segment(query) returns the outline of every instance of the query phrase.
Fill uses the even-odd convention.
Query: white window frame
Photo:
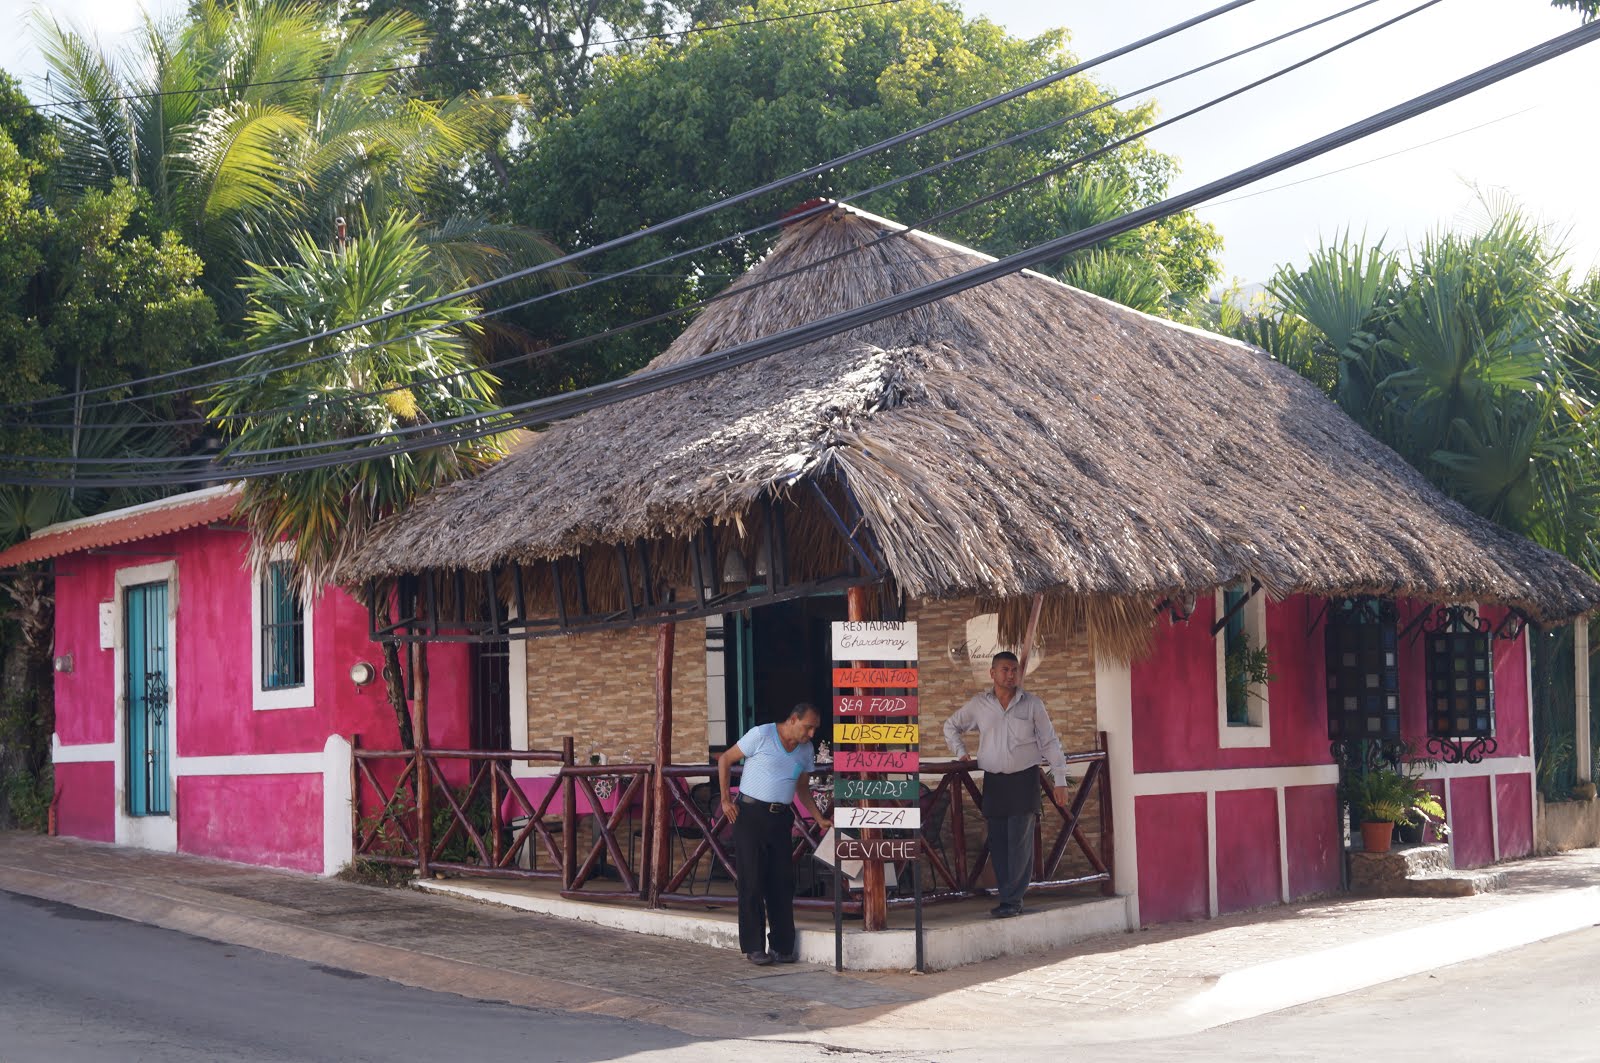
[[[1218,741],[1220,748],[1258,748],[1271,746],[1269,684],[1251,683],[1248,700],[1249,724],[1233,724],[1228,721],[1226,682],[1226,627],[1214,634]],[[1243,631],[1253,646],[1268,647],[1266,624],[1266,592],[1258,590],[1247,599],[1242,611]],[[1215,593],[1215,620],[1220,621],[1224,615],[1225,589],[1219,588]]]
[[[304,682],[298,686],[272,690],[263,690],[262,661],[262,627],[261,604],[265,569],[253,568],[251,582],[251,645],[252,707],[254,711],[306,708],[315,706],[315,673],[314,610],[313,603],[307,602],[304,607],[303,624],[303,643],[305,655]],[[291,558],[291,544],[281,542],[273,549],[270,560],[274,562]]]

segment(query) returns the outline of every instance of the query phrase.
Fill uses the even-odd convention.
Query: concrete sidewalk
[[[874,1050],[937,1045],[937,1054],[969,1048],[1028,1048],[1138,1039],[1194,1031],[1345,992],[1600,923],[1600,849],[1500,865],[1510,880],[1501,892],[1461,898],[1334,898],[1090,940],[1056,950],[995,960],[930,975],[835,973],[827,967],[752,968],[736,952],[404,889],[384,889],[230,864],[13,832],[0,834],[0,888],[423,988],[494,1000],[650,1022],[703,1038],[778,1036]]]

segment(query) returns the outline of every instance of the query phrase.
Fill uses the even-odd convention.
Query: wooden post
[[[1100,770],[1097,776],[1097,802],[1099,806],[1100,828],[1100,850],[1110,877],[1102,886],[1102,894],[1109,897],[1116,895],[1115,844],[1108,735],[1104,730],[1098,733],[1098,747],[1107,753],[1106,759],[1098,764]]]
[[[414,782],[416,789],[416,802],[418,821],[418,851],[419,857],[418,878],[429,879],[432,842],[431,817],[431,779],[424,752],[428,748],[426,659],[423,643],[414,643],[412,647],[413,669],[413,706],[416,743],[415,758],[416,768]]]
[[[655,730],[654,797],[652,802],[651,851],[645,855],[650,903],[652,907],[660,907],[660,893],[671,872],[668,832],[669,815],[668,780],[665,770],[672,762],[672,684],[676,623],[658,624],[655,683],[656,701]]]
[[[887,904],[884,867],[881,861],[869,860],[863,863],[863,926],[866,931],[879,931],[887,929]],[[869,587],[856,586],[847,589],[847,618],[854,622],[870,620]],[[877,837],[878,832],[874,830],[863,830],[862,839]],[[852,662],[855,667],[864,667],[866,662]],[[862,696],[866,691],[857,688],[854,693]]]
[[[575,809],[575,786],[573,777],[568,770],[575,764],[574,739],[570,734],[562,739],[562,757],[563,769],[560,782],[563,802],[562,825],[562,889],[571,889],[577,877],[577,827]]]

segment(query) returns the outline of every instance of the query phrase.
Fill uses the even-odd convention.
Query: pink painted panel
[[[1493,645],[1494,667],[1496,757],[1521,756],[1530,755],[1527,656],[1527,646],[1525,634],[1511,640],[1495,639]],[[1497,625],[1504,619],[1507,609],[1484,609],[1485,616]]]
[[[1465,869],[1484,866],[1493,862],[1493,841],[1490,818],[1489,779],[1485,777],[1450,779],[1449,788],[1454,866]]]
[[[1495,777],[1500,853],[1500,859],[1511,859],[1531,854],[1533,850],[1532,821],[1532,802],[1533,782],[1531,773],[1510,773]]]
[[[1341,887],[1339,862],[1342,857],[1342,835],[1338,818],[1340,812],[1336,787],[1331,785],[1285,787],[1286,844],[1288,849],[1290,899],[1336,891]]]
[[[178,842],[180,851],[232,861],[316,872],[323,870],[322,837],[322,776],[305,774],[260,776],[187,776],[178,778]]]
[[[55,766],[55,782],[59,793],[58,828],[62,835],[109,842],[115,840],[115,766],[109,762],[63,763]]]
[[[148,559],[106,556],[72,555],[59,561],[56,576],[55,654],[72,654],[74,662],[74,672],[54,674],[55,710],[55,731],[65,744],[98,744],[116,741],[114,651],[99,648],[98,603],[113,600],[114,561],[122,566],[138,564]]]
[[[1216,793],[1216,847],[1218,900],[1219,914],[1281,902],[1281,882],[1276,791],[1271,789],[1237,790]]]
[[[1140,916],[1144,925],[1207,917],[1209,909],[1208,847],[1205,794],[1149,795],[1135,797]]]
[[[1205,595],[1187,623],[1159,622],[1152,655],[1133,665],[1131,676],[1135,771],[1140,773],[1227,768],[1331,763],[1326,737],[1325,674],[1321,621],[1312,626],[1322,601],[1298,595],[1266,604],[1267,637],[1274,679],[1269,688],[1272,746],[1248,749],[1220,749],[1217,720],[1216,651],[1210,629],[1215,613],[1214,599]]]

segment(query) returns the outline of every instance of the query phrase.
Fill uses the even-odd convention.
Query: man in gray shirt
[[[1058,737],[1041,699],[1019,688],[1020,672],[1017,655],[1004,650],[993,657],[990,672],[993,688],[972,698],[945,722],[943,732],[953,756],[964,761],[971,759],[961,735],[972,730],[980,731],[978,766],[984,773],[983,802],[999,902],[990,914],[999,919],[1021,915],[1023,896],[1031,877],[1034,854],[1034,831],[1041,801],[1037,767],[1047,762],[1055,784],[1054,796],[1058,805],[1067,802],[1065,759]]]

